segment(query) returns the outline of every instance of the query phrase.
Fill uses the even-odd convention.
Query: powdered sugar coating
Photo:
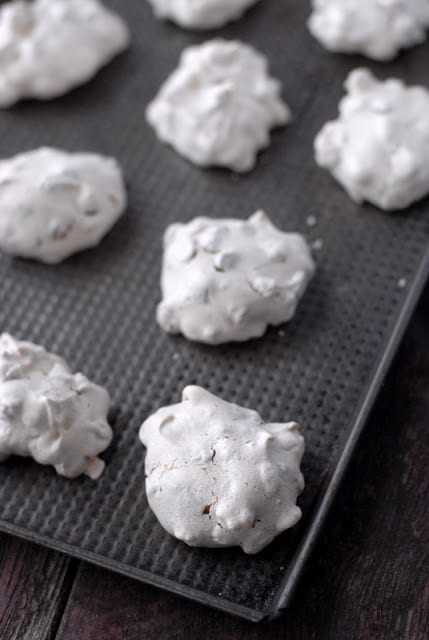
[[[108,393],[102,388],[92,383],[81,373],[73,374],[63,359],[30,342],[19,341],[7,334],[1,334],[0,339],[0,461],[6,460],[10,455],[31,456],[40,464],[53,466],[59,475],[71,478],[84,474],[95,480],[101,475],[105,465],[98,455],[108,447],[112,438],[112,431],[106,419],[110,401]]]
[[[160,409],[143,424],[140,430],[140,440],[147,449],[145,465],[147,498],[151,507],[161,524],[170,534],[192,546],[211,547],[241,546],[246,553],[255,554],[264,548],[279,534],[299,522],[302,513],[295,501],[305,486],[300,466],[304,450],[304,438],[300,435],[297,423],[277,424],[265,424],[258,413],[224,401],[199,387],[191,386],[184,389],[182,403]]]

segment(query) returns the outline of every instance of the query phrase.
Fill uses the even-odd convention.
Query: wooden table
[[[290,610],[279,620],[267,626],[255,626],[213,611],[22,541],[0,534],[0,640],[164,640],[184,638],[188,640],[257,640],[263,638],[297,640],[429,640],[429,291],[428,287],[367,427],[342,489]]]

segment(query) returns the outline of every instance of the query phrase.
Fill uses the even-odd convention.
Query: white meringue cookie
[[[80,84],[87,82],[96,72],[129,45],[129,32],[123,20],[107,9],[97,0],[36,0],[29,2],[22,0],[14,0],[0,6],[0,107],[8,107],[24,98],[50,99],[61,95]]]
[[[243,341],[264,335],[268,325],[278,325],[291,319],[315,269],[309,248],[304,238],[299,234],[281,232],[273,225],[265,214],[259,211],[248,220],[197,218],[187,224],[174,224],[167,229],[164,238],[164,257],[161,283],[163,299],[158,307],[157,316],[158,322],[165,331],[172,333],[181,333],[189,339],[214,345],[231,341]]]
[[[191,386],[184,389],[182,403],[160,409],[143,424],[140,430],[140,440],[147,449],[145,465],[147,499],[158,520],[168,533],[191,546],[208,547],[241,546],[246,553],[254,554],[260,551],[279,534],[297,523],[301,517],[301,511],[295,501],[305,486],[300,466],[304,450],[304,439],[300,434],[296,423],[278,424],[265,424],[257,412],[223,401],[200,387]]]
[[[1,334],[0,339],[0,461],[4,461],[11,455],[31,457],[40,464],[53,466],[59,475],[71,478],[84,474],[95,480],[103,473],[105,463],[97,456],[108,447],[112,439],[112,431],[106,419],[110,401],[108,393],[102,388],[92,383],[82,373],[72,374],[65,361],[35,344],[19,341],[7,334]]]
[[[280,97],[281,89],[280,83],[268,75],[266,58],[249,46],[239,42],[216,39],[199,46],[188,47],[182,54],[178,68],[167,80],[156,97],[146,110],[147,120],[154,128],[159,138],[174,147],[176,151],[195,164],[205,167],[213,166],[229,168],[238,172],[247,172],[255,166],[257,152],[269,145],[269,133],[272,128],[286,124],[290,118],[290,111]]]
[[[340,103],[338,120],[327,123],[315,139],[315,154],[318,165],[327,168],[346,190],[350,197],[358,203],[367,201],[385,210],[403,209],[429,194],[429,91],[422,87],[406,87],[401,80],[393,79],[378,81],[368,69],[359,69],[352,72],[345,83],[347,94]]]
[[[259,0],[149,0],[150,4],[152,5],[156,16],[162,19],[168,19],[172,20],[182,27],[190,29],[199,30],[218,28],[233,20],[239,19],[249,7],[255,4]]]
[[[410,47],[424,41],[426,37],[426,31],[429,27],[429,0],[313,0],[314,10],[309,20],[309,30],[328,50],[346,53],[360,53],[376,60],[386,61],[394,58],[402,48]]]
[[[127,199],[121,171],[114,159],[87,153],[70,153],[50,148],[43,148],[26,152],[0,162],[0,249],[13,255],[36,259],[48,263],[57,263],[76,252],[97,245],[114,224],[124,211]]]

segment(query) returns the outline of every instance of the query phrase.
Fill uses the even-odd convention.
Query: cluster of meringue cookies
[[[296,500],[304,485],[300,465],[304,450],[304,441],[296,424],[266,424],[256,412],[224,401],[198,386],[184,388],[182,403],[161,409],[143,423],[139,436],[147,451],[145,464],[147,499],[162,526],[172,535],[192,546],[216,547],[241,546],[246,553],[255,554],[271,542],[275,536],[294,525],[302,516]],[[59,475],[72,479],[84,473],[92,479],[100,478],[105,464],[98,456],[110,445],[113,434],[107,420],[110,400],[107,392],[80,373],[73,374],[63,359],[30,342],[19,341],[6,333],[0,336],[0,463],[11,455],[30,456],[40,464],[53,466]]]
[[[139,437],[146,449],[146,496],[161,525],[172,535],[190,545],[209,547],[241,546],[246,553],[256,553],[300,519],[301,513],[296,501],[305,484],[300,469],[305,444],[296,423],[265,424],[257,412],[223,401],[200,387],[186,387],[180,404],[162,408],[142,424]],[[198,217],[189,222],[170,225],[165,232],[161,282],[162,298],[157,310],[157,322],[166,332],[211,345],[249,340],[291,319],[316,269],[304,236],[278,230],[262,210],[246,220]],[[289,124],[292,112],[281,97],[281,83],[269,75],[267,60],[250,45],[218,38],[184,50],[179,64],[147,108],[145,117],[160,139],[200,167],[220,167],[242,173],[254,168],[258,153],[269,145],[271,129]],[[127,196],[122,172],[116,160],[92,153],[72,153],[52,148],[42,148],[0,161],[0,249],[9,254],[53,264],[98,244],[126,210]],[[429,193],[429,91],[422,87],[407,87],[399,80],[378,81],[367,69],[357,69],[349,75],[337,119],[325,125],[315,139],[316,162],[330,171],[355,202],[367,201],[385,210],[403,209]],[[70,479],[84,474],[96,480],[105,468],[99,455],[109,446],[113,435],[107,419],[109,394],[80,373],[74,374],[62,359],[39,346],[2,334],[0,338],[0,461],[11,455],[30,456]],[[91,79],[99,69],[127,47],[131,39],[124,21],[96,0],[14,0],[0,7],[0,107],[7,109],[23,98],[52,99]],[[403,48],[422,41],[429,26],[428,0],[314,0],[309,29],[329,51],[364,54],[378,60],[389,60]],[[240,16],[258,0],[149,0],[156,15],[193,30],[218,28]]]

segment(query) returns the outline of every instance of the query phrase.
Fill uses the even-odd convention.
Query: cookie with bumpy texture
[[[279,534],[297,523],[301,517],[301,510],[295,503],[304,486],[300,465],[304,450],[304,438],[300,435],[297,423],[266,424],[257,412],[224,401],[199,387],[191,386],[184,389],[182,403],[160,409],[143,424],[140,430],[140,440],[147,449],[145,465],[146,475],[146,492],[150,506],[161,524],[168,533],[191,546],[204,547],[223,547],[240,546],[248,554],[258,553]]]
[[[49,99],[54,98],[91,79],[100,68],[129,45],[129,32],[123,20],[105,7],[99,0],[36,0],[29,2],[22,0],[15,0],[0,6],[0,107],[9,107],[18,101],[26,98]]]
[[[41,148],[0,161],[0,249],[11,255],[36,259],[50,264],[58,263],[74,253],[97,245],[119,218],[125,209],[127,198],[121,170],[114,159],[90,153],[70,153],[50,148]]]
[[[338,120],[327,123],[315,139],[315,154],[317,163],[331,172],[353,200],[359,203],[366,201],[386,210],[397,210],[405,208],[429,194],[429,91],[423,87],[406,87],[400,79],[378,81],[368,69],[357,69],[350,74],[345,85],[348,94],[340,102]]]
[[[259,0],[149,0],[150,4],[152,5],[156,16],[162,19],[169,19],[175,22],[182,27],[189,29],[200,30],[218,28],[233,20],[239,19],[249,7],[255,4]]]
[[[313,12],[309,20],[309,29],[325,48],[332,51],[346,53],[360,53],[379,61],[387,61],[393,59],[402,48],[410,47],[425,41],[426,31],[429,27],[429,0],[313,0]]]
[[[149,105],[146,112],[147,120],[155,130],[160,140],[170,145],[180,154],[192,162],[203,167],[214,166],[228,168],[237,172],[249,172],[255,165],[258,152],[270,144],[270,129],[287,124],[290,119],[290,110],[281,98],[281,84],[268,75],[267,59],[251,47],[240,42],[215,39],[202,45],[189,47],[182,53],[179,66],[166,81],[155,98]]]
[[[112,439],[112,431],[107,421],[107,417],[110,401],[107,391],[91,382],[81,373],[73,374],[63,359],[34,344],[17,340],[7,334],[1,334],[0,339],[0,461],[4,461],[11,455],[30,457],[42,465],[52,465],[58,474],[71,479],[84,474],[95,480],[103,473],[105,463],[97,456],[108,447]]]
[[[308,244],[300,234],[282,232],[273,225],[264,212],[259,211],[246,221],[231,219],[196,218],[187,224],[173,224],[166,230],[164,238],[164,253],[161,284],[163,298],[157,309],[157,318],[161,328],[170,333],[180,333],[189,339],[214,345],[232,341],[243,341],[263,335],[269,325],[278,325],[291,319],[315,269]]]

